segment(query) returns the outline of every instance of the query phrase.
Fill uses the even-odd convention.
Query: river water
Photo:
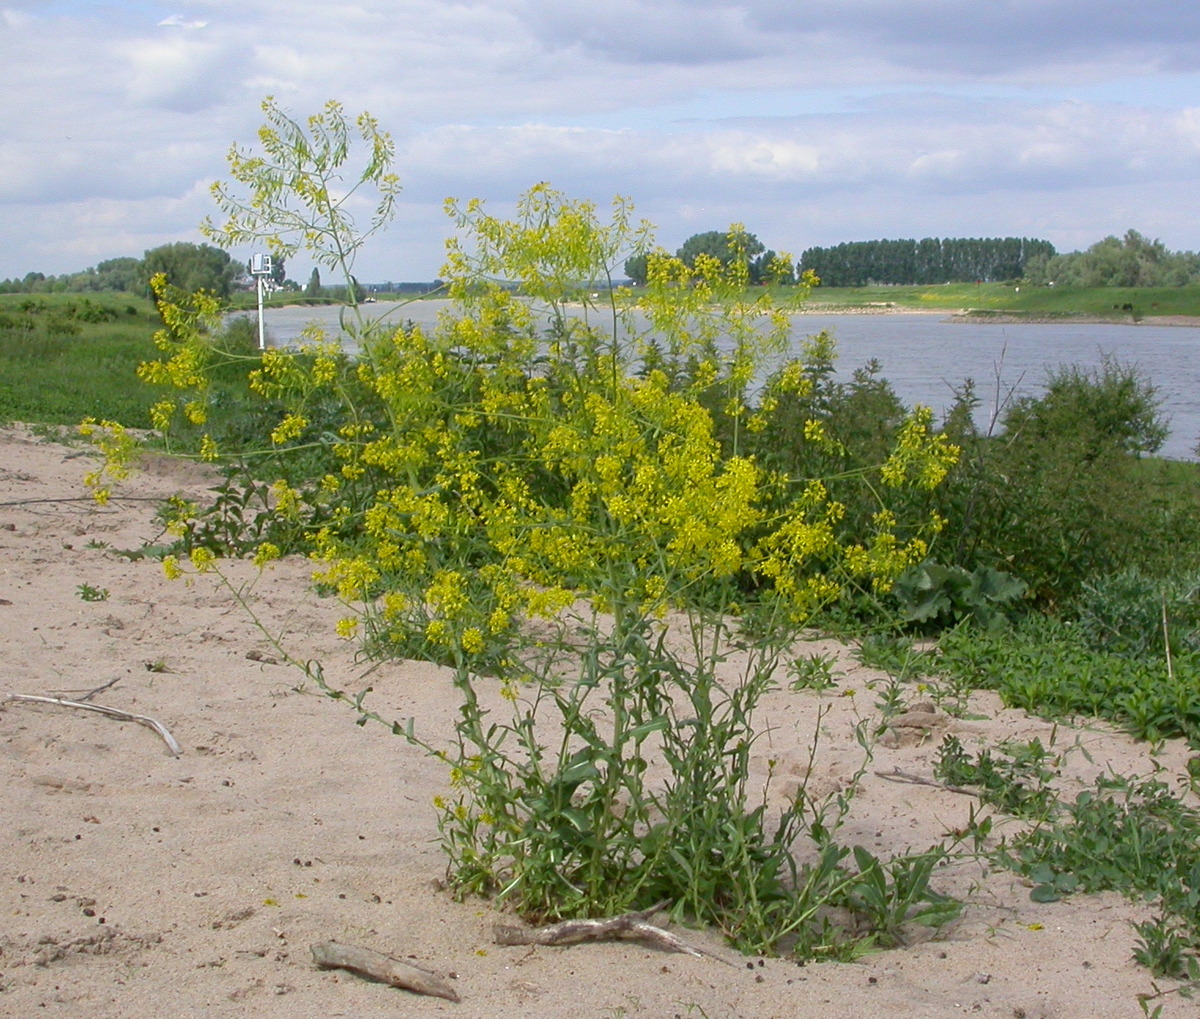
[[[848,315],[804,315],[793,318],[796,341],[828,329],[837,341],[839,373],[845,375],[873,358],[880,363],[882,375],[906,404],[925,403],[939,415],[953,403],[955,388],[971,377],[983,402],[975,418],[983,427],[996,400],[1015,388],[1019,393],[1037,393],[1049,370],[1061,365],[1099,366],[1105,356],[1138,368],[1156,387],[1172,431],[1159,454],[1176,459],[1196,459],[1195,447],[1200,439],[1200,327],[1058,323],[1009,325],[950,321],[936,314]],[[320,323],[332,336],[338,332],[338,307],[289,307],[265,310],[268,343],[281,346],[296,342],[307,323]],[[419,300],[401,306],[385,303],[362,306],[368,317],[390,313],[390,321],[432,325],[450,303],[442,300]]]

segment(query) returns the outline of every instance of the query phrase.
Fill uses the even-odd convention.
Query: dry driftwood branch
[[[461,1001],[455,990],[436,973],[373,950],[329,941],[310,945],[314,961],[318,967],[346,969],[392,986],[456,1002]]]
[[[95,495],[74,496],[35,498],[12,500],[0,502],[0,507],[24,506],[28,505],[58,503],[75,503],[84,502],[96,504]],[[110,496],[110,501],[162,502],[161,497],[151,496],[133,496],[114,493]]]
[[[180,756],[182,752],[181,747],[164,725],[153,718],[106,706],[48,696],[10,693],[4,697],[4,702],[15,701],[48,704],[90,711],[127,721],[134,721],[152,728],[165,742],[172,756]]]
[[[689,945],[677,936],[648,922],[648,918],[667,904],[661,903],[647,910],[628,913],[609,918],[584,920],[570,920],[538,928],[527,928],[505,925],[495,925],[493,932],[494,941],[501,945],[568,945],[594,940],[636,940],[667,951],[684,953],[697,957],[710,957],[730,965],[736,965],[714,953]]]
[[[929,786],[956,793],[973,796],[979,796],[978,791],[965,787],[950,785],[904,771],[895,766],[891,772],[876,771],[875,775],[883,779],[896,782]]]

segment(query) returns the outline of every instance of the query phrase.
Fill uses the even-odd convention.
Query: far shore
[[[952,313],[947,316],[947,321],[976,324],[998,324],[1003,325],[1038,324],[1043,325],[1066,324],[1081,324],[1141,326],[1200,327],[1200,316],[1169,315],[1157,316],[1148,315],[1135,318],[1128,316],[1100,316],[1083,314],[1073,315],[1048,315],[1035,313],[991,312],[981,312],[970,309]]]
[[[911,315],[938,316],[948,322],[957,323],[1013,325],[1027,324],[1053,325],[1058,324],[1152,325],[1200,328],[1200,316],[1177,315],[1109,316],[1080,314],[1047,314],[965,308],[954,309],[909,307],[890,303],[854,305],[842,305],[827,303],[809,303],[794,313],[800,315]]]

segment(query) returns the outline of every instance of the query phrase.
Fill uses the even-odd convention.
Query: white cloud
[[[182,113],[193,113],[213,107],[241,95],[240,72],[244,67],[245,55],[240,46],[207,41],[190,36],[133,39],[118,45],[115,52],[129,66],[126,87],[129,101],[138,106],[156,106]]]
[[[850,0],[837,6],[800,0],[616,0],[586,9],[554,0],[364,0],[344,6],[316,0],[183,0],[112,5],[101,18],[92,4],[8,1],[0,11],[0,63],[5,69],[6,102],[0,106],[0,277],[81,268],[77,261],[139,252],[163,235],[193,238],[196,222],[210,209],[202,185],[223,174],[229,143],[253,144],[267,92],[300,118],[338,97],[352,114],[369,108],[396,137],[405,220],[364,252],[363,275],[429,277],[440,264],[444,196],[486,197],[499,211],[539,179],[602,203],[616,193],[631,195],[674,247],[688,234],[741,220],[777,248],[883,235],[1013,232],[1047,236],[1061,247],[1135,226],[1175,247],[1200,247],[1187,233],[1196,203],[1186,188],[1200,176],[1200,69],[1192,41],[1200,34],[1200,8],[1167,0],[1104,7],[1082,0],[1022,0],[969,9],[959,0]]]
[[[20,233],[24,270],[0,271],[0,276],[22,276],[29,271],[56,273],[80,270],[112,257],[128,256],[139,257],[150,248],[180,240],[204,241],[195,226],[210,205],[206,185],[197,182],[176,198],[150,200],[142,199],[91,199],[85,202],[63,202],[11,206],[6,214],[7,228]]]
[[[175,14],[168,17],[158,22],[158,27],[178,27],[187,30],[198,30],[207,27],[208,22],[203,20],[188,20],[182,15]]]

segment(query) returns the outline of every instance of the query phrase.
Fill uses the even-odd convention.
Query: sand
[[[103,508],[88,501],[80,480],[92,462],[83,446],[53,442],[16,425],[0,433],[0,692],[77,697],[112,681],[94,701],[162,721],[183,747],[177,758],[143,725],[52,706],[12,702],[0,710],[0,803],[0,1015],[145,1019],[167,1015],[289,1017],[362,1016],[553,1017],[706,1017],[710,1019],[854,1016],[1128,1017],[1142,1014],[1135,996],[1153,991],[1151,976],[1132,961],[1133,922],[1153,912],[1110,894],[1036,904],[1019,880],[966,858],[938,871],[936,886],[967,903],[961,919],[936,934],[916,929],[908,945],[843,964],[737,958],[712,931],[676,930],[735,966],[621,941],[564,947],[504,947],[493,944],[492,927],[514,919],[486,901],[455,902],[445,890],[432,799],[448,787],[444,768],[380,726],[358,727],[353,711],[322,696],[295,670],[274,662],[270,643],[211,576],[168,582],[157,562],[117,555],[158,538],[154,501],[175,492],[201,496],[210,480],[195,466],[154,458]],[[922,728],[903,727],[876,752],[844,836],[881,854],[925,847],[966,823],[973,797],[881,777],[897,770],[929,778],[942,732],[955,731],[971,751],[1011,738],[1078,743],[1091,755],[1071,754],[1062,783],[1067,796],[1105,768],[1144,775],[1154,767],[1147,748],[1102,726],[1053,727],[978,694],[967,722],[938,713]],[[416,718],[421,733],[449,735],[457,706],[448,676],[428,663],[383,663],[366,679],[354,647],[334,635],[342,607],[312,594],[304,561],[276,563],[248,593],[254,611],[299,659],[319,659],[331,680],[353,689],[373,685],[373,704],[386,715]],[[870,712],[880,674],[857,665],[841,645],[818,640],[800,653],[838,653],[840,685],[824,693],[779,690],[767,696],[759,716],[773,731],[760,745],[795,783],[803,772],[819,708],[827,708],[811,792],[844,785],[863,759],[852,732],[857,710]],[[424,997],[313,964],[309,945],[333,939],[408,959],[448,976],[461,1002]],[[1183,775],[1187,748],[1168,744],[1156,758],[1168,774]],[[1195,1004],[1167,995],[1164,1016],[1194,1015]],[[247,563],[226,567],[234,584],[254,579]],[[85,583],[107,598],[85,602],[78,592]]]

